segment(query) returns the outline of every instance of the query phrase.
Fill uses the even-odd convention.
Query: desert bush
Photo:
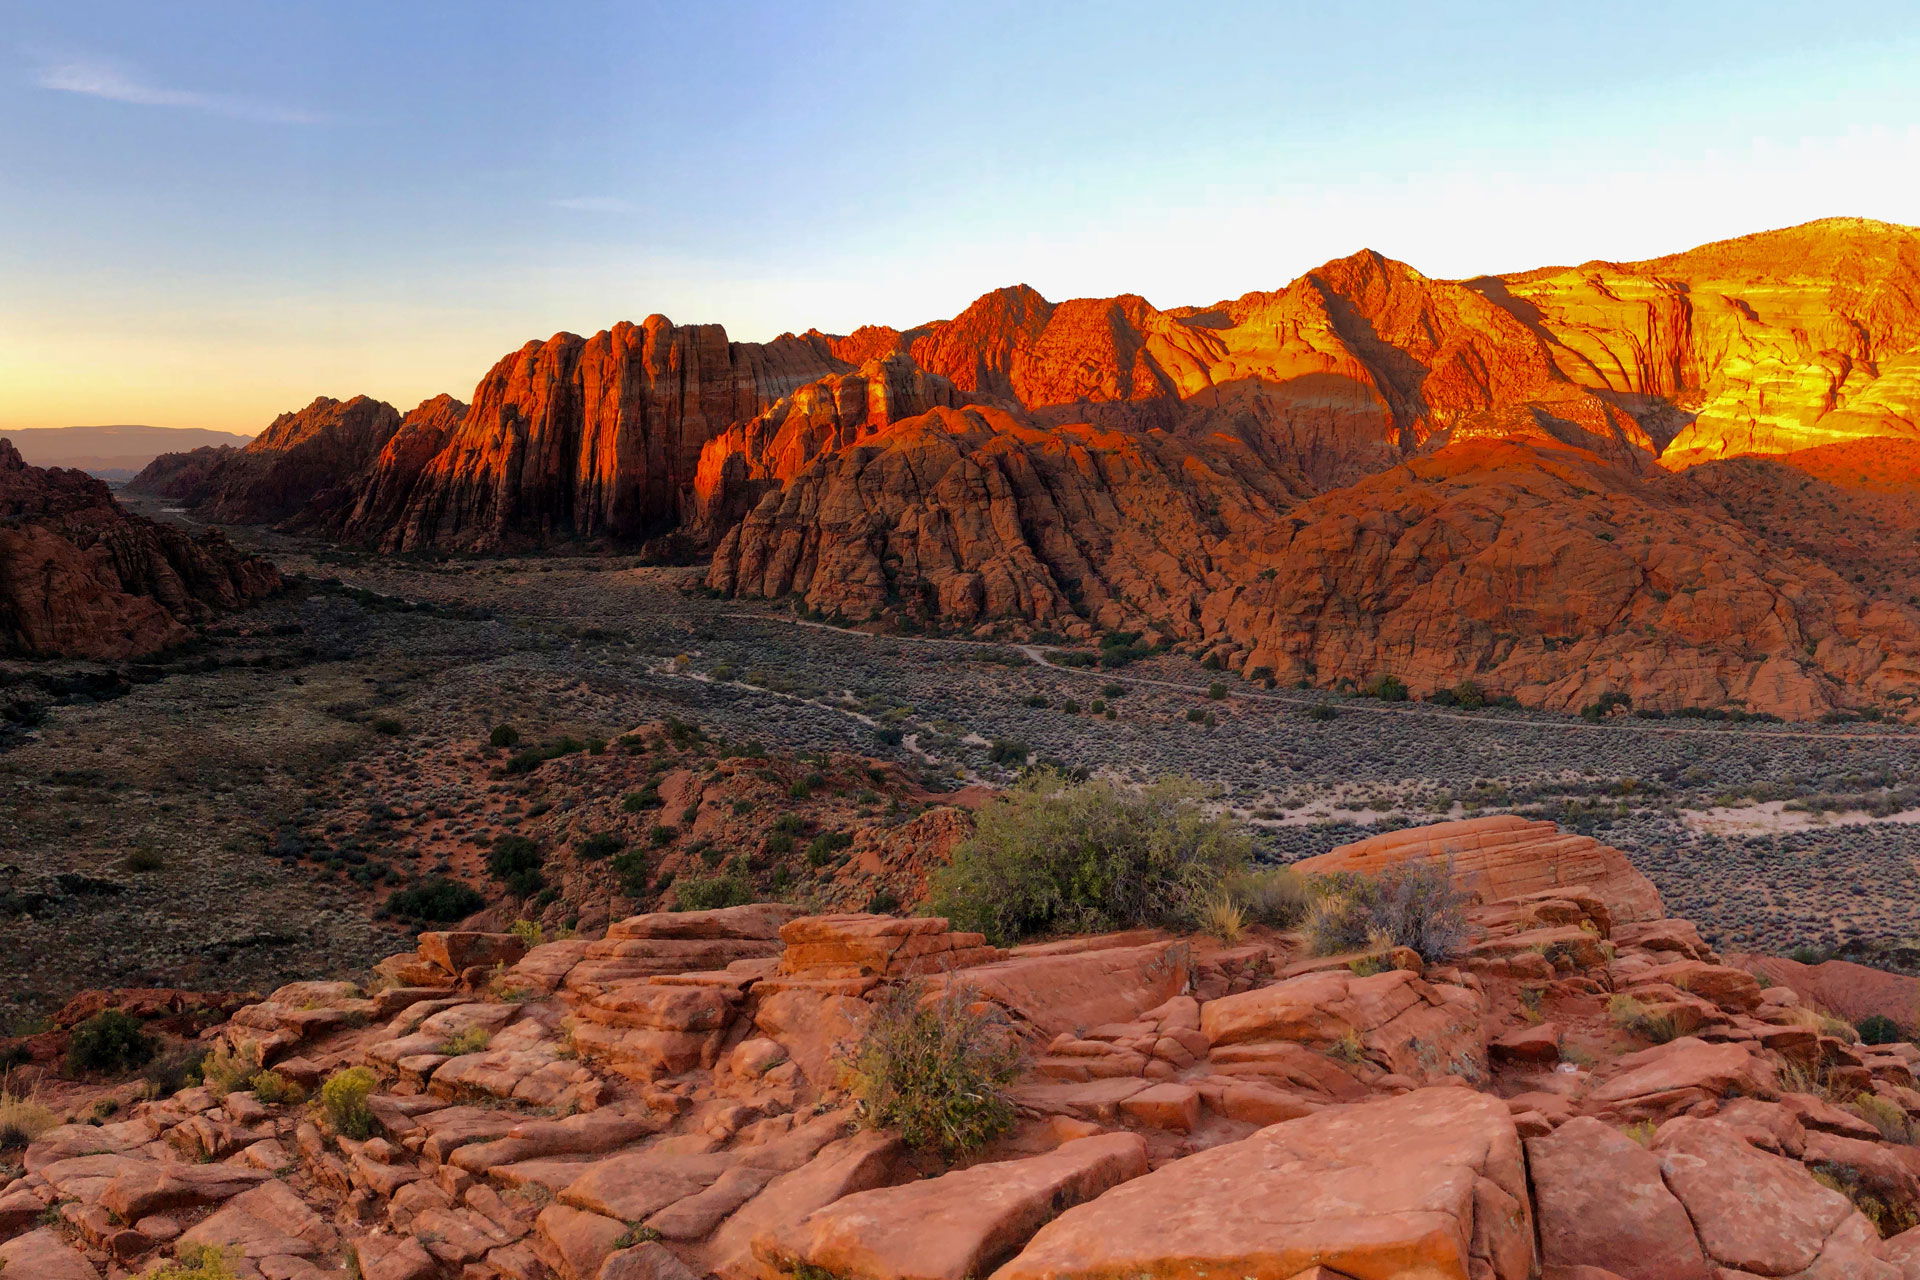
[[[1017,1113],[1005,1090],[1020,1070],[1020,1050],[1001,1017],[972,1007],[963,988],[953,987],[932,997],[922,983],[912,982],[894,987],[875,1002],[865,1033],[843,1061],[845,1076],[862,1124],[896,1130],[910,1146],[953,1156],[975,1149],[1013,1126]]]
[[[1230,874],[1220,881],[1220,892],[1241,908],[1248,922],[1289,929],[1303,919],[1314,901],[1312,891],[1300,875],[1286,866],[1250,867]]]
[[[1343,875],[1324,877],[1314,886],[1320,896],[1306,915],[1305,927],[1312,950],[1319,954],[1335,954],[1381,944],[1410,947],[1428,962],[1443,962],[1461,951],[1467,939],[1466,907],[1471,898],[1453,884],[1450,864],[1406,863],[1373,876]]]
[[[539,891],[545,885],[540,869],[544,859],[539,846],[530,838],[515,834],[507,834],[496,838],[489,853],[487,864],[489,874],[514,896],[527,897]]]
[[[1026,743],[1009,739],[996,739],[991,742],[988,752],[989,761],[996,764],[1017,766],[1026,763],[1031,751]]]
[[[1857,1025],[1856,1030],[1861,1043],[1875,1045],[1896,1043],[1905,1039],[1903,1030],[1898,1023],[1885,1015],[1873,1014],[1861,1020]]]
[[[604,860],[621,851],[625,846],[625,842],[617,836],[608,832],[599,832],[586,836],[575,843],[575,851],[581,858],[595,861]]]
[[[483,1027],[471,1027],[451,1035],[438,1046],[438,1052],[450,1056],[460,1056],[477,1053],[486,1049],[491,1039],[491,1033]]]
[[[1390,674],[1383,674],[1375,677],[1362,687],[1361,692],[1364,696],[1387,701],[1406,701],[1409,696],[1409,690],[1405,683],[1397,677]]]
[[[681,911],[708,910],[747,904],[753,900],[752,888],[743,877],[731,874],[688,880],[677,884],[675,891],[675,909]]]
[[[495,748],[510,748],[518,745],[521,740],[521,734],[514,728],[506,723],[494,727],[491,731],[489,737],[489,745]]]
[[[200,1081],[201,1068],[208,1052],[204,1046],[192,1045],[177,1045],[160,1050],[141,1072],[144,1095],[151,1098],[167,1097]]]
[[[645,896],[649,890],[651,870],[649,858],[643,851],[630,849],[614,857],[610,865],[622,892],[628,897],[637,899]]]
[[[1199,913],[1199,926],[1202,931],[1229,945],[1236,945],[1244,936],[1248,921],[1245,909],[1230,896],[1222,894],[1206,900]]]
[[[1335,718],[1339,714],[1333,706],[1323,703],[1315,703],[1306,707],[1301,714],[1306,718],[1315,721],[1329,721]]]
[[[389,897],[385,906],[394,914],[421,921],[437,923],[451,923],[462,919],[485,906],[485,898],[468,884],[442,876],[433,876],[417,885],[396,892]]]
[[[236,1280],[234,1253],[224,1247],[194,1244],[181,1246],[174,1260],[144,1274],[143,1280]]]
[[[58,1125],[59,1120],[53,1111],[30,1096],[16,1094],[7,1090],[0,1090],[0,1150],[23,1147]]]
[[[358,1066],[337,1071],[321,1084],[318,1101],[321,1114],[335,1134],[352,1139],[365,1139],[372,1135],[376,1123],[367,1101],[376,1084],[376,1079],[368,1067]]]
[[[1856,1096],[1847,1104],[1847,1108],[1878,1130],[1885,1140],[1912,1145],[1917,1138],[1916,1127],[1903,1107],[1891,1100],[1875,1094],[1863,1093]]]
[[[1179,921],[1204,889],[1249,865],[1251,842],[1230,820],[1209,814],[1203,806],[1204,789],[1190,780],[1164,779],[1141,789],[1122,786],[1104,779],[1070,781],[1054,769],[1039,769],[1026,776],[998,802],[979,812],[974,834],[956,850],[951,863],[935,874],[931,910],[1003,944],[1051,931],[1090,932]]]
[[[246,1088],[251,1077],[260,1072],[262,1065],[260,1051],[255,1045],[237,1052],[223,1045],[214,1048],[203,1060],[200,1068],[203,1082],[216,1098],[224,1098],[227,1094]]]
[[[119,1009],[109,1009],[94,1015],[79,1024],[72,1032],[67,1053],[67,1064],[70,1071],[85,1072],[118,1073],[132,1070],[152,1060],[157,1046],[136,1018]]]
[[[279,1071],[268,1069],[257,1072],[249,1081],[249,1085],[258,1100],[269,1105],[296,1104],[305,1101],[305,1091],[295,1082]]]
[[[1645,1002],[1631,995],[1620,993],[1612,996],[1608,1001],[1607,1010],[1609,1018],[1616,1026],[1657,1044],[1667,1043],[1679,1035],[1678,1026],[1670,1015],[1656,1012]]]

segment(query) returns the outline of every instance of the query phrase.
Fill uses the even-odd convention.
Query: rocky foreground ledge
[[[1473,941],[1454,964],[1427,966],[1410,950],[1310,958],[1296,936],[1256,933],[1236,944],[1146,931],[999,950],[936,919],[801,915],[778,904],[631,917],[598,938],[532,946],[508,934],[429,933],[371,984],[297,982],[242,1010],[209,1037],[309,1088],[349,1066],[372,1072],[371,1137],[326,1132],[307,1106],[200,1086],[137,1106],[115,1123],[56,1127],[26,1149],[23,1172],[0,1191],[4,1280],[93,1280],[144,1274],[203,1245],[225,1248],[236,1276],[299,1280],[357,1274],[367,1280],[688,1280],[1222,1277],[1507,1280],[1920,1279],[1920,1151],[1906,1141],[1920,1112],[1913,1045],[1861,1046],[1847,1027],[1719,959],[1614,849],[1511,817],[1396,832],[1328,855],[1319,871],[1445,858],[1478,897]],[[1021,1123],[966,1167],[950,1169],[857,1122],[839,1087],[838,1047],[858,1036],[877,996],[912,977],[1002,1010],[1030,1051],[1014,1091]]]

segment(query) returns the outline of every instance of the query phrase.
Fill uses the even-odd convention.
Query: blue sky
[[[1850,3],[1829,22],[1789,4],[1370,4],[786,3],[267,2],[0,3],[0,414],[0,428],[132,421],[250,431],[317,394],[374,394],[406,407],[441,390],[465,396],[492,361],[528,339],[662,313],[681,321],[721,321],[735,338],[941,318],[992,287],[1024,280],[1054,298],[1133,291],[1165,307],[1278,286],[1322,261],[1369,245],[1439,277],[1665,252],[1710,239],[1841,212],[1920,224],[1920,42],[1910,5]]]

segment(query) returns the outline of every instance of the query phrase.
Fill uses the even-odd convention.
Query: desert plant
[[[201,1073],[203,1082],[216,1098],[225,1098],[227,1094],[246,1088],[251,1077],[261,1071],[262,1065],[260,1049],[251,1045],[237,1051],[221,1044],[215,1048],[202,1060]]]
[[[436,875],[408,888],[397,891],[388,898],[386,906],[393,914],[416,920],[435,923],[452,923],[471,915],[485,905],[485,898],[468,884],[440,875]]]
[[[518,897],[526,897],[538,892],[545,885],[540,869],[544,860],[540,847],[530,838],[515,834],[507,834],[496,838],[489,853],[487,864],[489,874],[501,883],[508,892]]]
[[[258,1100],[269,1105],[296,1104],[304,1101],[306,1096],[303,1088],[280,1071],[269,1069],[257,1072],[249,1081],[249,1085]]]
[[[1304,927],[1314,952],[1325,955],[1386,945],[1410,947],[1428,962],[1442,962],[1455,956],[1466,943],[1468,895],[1454,885],[1450,864],[1406,863],[1372,876],[1347,874],[1322,878],[1315,887],[1321,895],[1308,913]]]
[[[843,1061],[845,1076],[862,1122],[870,1127],[895,1129],[910,1146],[956,1156],[975,1149],[1012,1126],[1017,1113],[1005,1090],[1020,1070],[1020,1052],[1002,1018],[970,1004],[970,994],[955,986],[933,996],[918,980],[894,987],[876,1000],[864,1034]]]
[[[1904,1031],[1893,1019],[1881,1014],[1872,1014],[1857,1023],[1857,1034],[1861,1043],[1872,1045],[1896,1043],[1905,1039]]]
[[[1891,1100],[1876,1094],[1862,1093],[1857,1095],[1847,1104],[1847,1108],[1874,1127],[1889,1141],[1912,1145],[1920,1135],[1904,1108]]]
[[[143,1280],[236,1280],[235,1254],[227,1248],[211,1245],[183,1245],[179,1249],[174,1260],[144,1274]]]
[[[1658,1012],[1645,1002],[1631,995],[1621,993],[1613,995],[1609,1000],[1607,1010],[1610,1020],[1618,1027],[1658,1044],[1666,1043],[1678,1037],[1679,1029],[1671,1014]]]
[[[681,911],[708,910],[743,905],[753,900],[752,888],[740,875],[728,874],[683,881],[675,886],[675,909]]]
[[[23,1147],[58,1125],[59,1120],[52,1110],[31,1096],[17,1094],[0,1088],[0,1150]]]
[[[1189,780],[1167,779],[1136,789],[1102,779],[1073,782],[1053,769],[1037,769],[979,815],[974,833],[935,876],[931,910],[952,919],[957,927],[981,932],[997,943],[1009,943],[1050,931],[1095,931],[1175,922],[1188,912],[1197,892],[1248,865],[1251,849],[1247,836],[1227,819],[1206,812],[1203,788]]]
[[[450,1056],[460,1056],[481,1052],[487,1047],[491,1039],[491,1033],[483,1027],[470,1027],[449,1036],[438,1045],[438,1052]]]
[[[1313,896],[1304,879],[1290,868],[1279,866],[1253,867],[1230,873],[1220,881],[1220,891],[1242,908],[1249,922],[1280,928],[1290,928],[1302,919],[1312,904]]]
[[[337,1071],[322,1083],[318,1099],[321,1115],[335,1134],[352,1139],[364,1139],[372,1135],[376,1122],[368,1104],[368,1099],[377,1082],[372,1072],[363,1065]]]
[[[581,858],[595,861],[604,860],[620,852],[625,846],[625,842],[617,836],[608,832],[599,832],[584,837],[575,843],[575,851]]]
[[[1643,1147],[1650,1146],[1657,1132],[1657,1127],[1652,1120],[1642,1120],[1620,1127],[1623,1134]]]
[[[514,728],[506,723],[494,727],[491,731],[489,737],[489,745],[495,748],[510,748],[518,745],[521,740],[521,734]]]
[[[119,1073],[137,1068],[152,1059],[156,1050],[156,1042],[145,1031],[139,1020],[120,1009],[108,1009],[89,1017],[74,1028],[69,1041],[67,1064],[71,1072]]]
[[[1246,912],[1232,897],[1222,894],[1207,900],[1201,908],[1199,925],[1202,931],[1229,945],[1238,944],[1244,936],[1248,924]]]

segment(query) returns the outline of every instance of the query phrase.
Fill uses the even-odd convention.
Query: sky
[[[1820,21],[1802,3],[1326,3],[830,0],[444,0],[0,0],[0,379],[0,428],[136,423],[254,432],[317,395],[371,394],[405,408],[442,391],[466,397],[492,362],[530,340],[664,314],[680,322],[721,322],[736,340],[945,318],[988,289],[1025,281],[1052,299],[1134,292],[1165,308],[1278,287],[1319,263],[1369,246],[1440,278],[1654,254],[1840,213],[1920,224],[1920,33],[1907,3],[1852,2]]]

